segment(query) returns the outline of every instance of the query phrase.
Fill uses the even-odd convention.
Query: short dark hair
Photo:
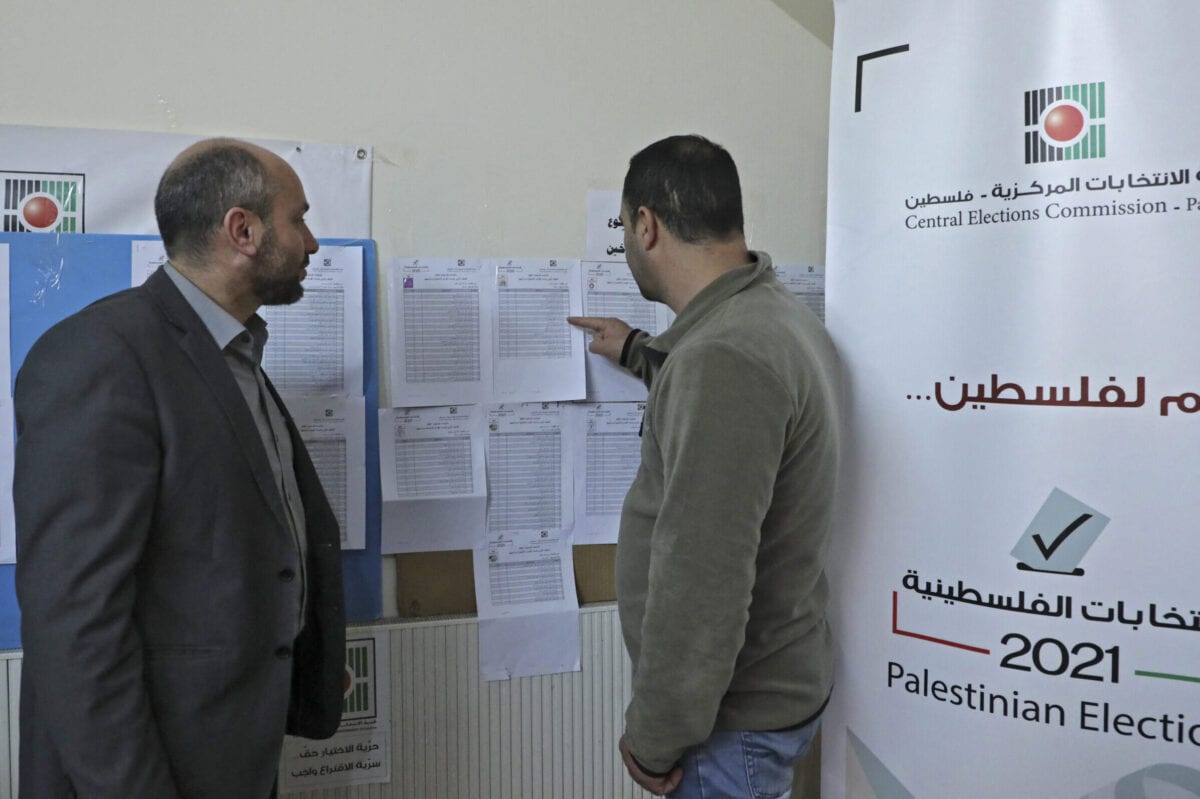
[[[743,210],[738,173],[732,157],[724,148],[699,135],[680,135],[666,138],[649,145],[631,158],[622,193],[622,200],[632,217],[641,205],[651,209],[677,238],[688,243],[727,239],[730,235],[743,233]]]
[[[207,254],[212,237],[230,208],[242,207],[267,220],[271,208],[273,189],[268,170],[257,155],[240,142],[233,140],[217,140],[195,153],[172,164],[160,179],[155,198],[155,212],[160,234],[169,257],[180,255],[200,258]]]

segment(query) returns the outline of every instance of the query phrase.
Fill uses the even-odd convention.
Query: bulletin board
[[[76,235],[16,233],[0,235],[0,242],[9,246],[10,268],[10,327],[13,380],[31,346],[51,325],[102,297],[130,287],[131,241],[157,238],[145,236],[80,234]],[[378,459],[378,379],[376,247],[370,239],[320,239],[321,244],[363,247],[363,375],[366,415],[366,549],[343,551],[343,563],[348,621],[370,621],[381,617],[380,495]],[[20,618],[16,598],[13,564],[0,565],[0,649],[20,648]]]

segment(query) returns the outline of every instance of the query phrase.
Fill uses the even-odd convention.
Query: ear
[[[227,242],[239,253],[248,257],[254,257],[257,253],[258,243],[263,227],[263,223],[256,213],[240,207],[234,207],[227,211],[222,222],[222,233]]]
[[[646,206],[639,206],[634,223],[635,235],[644,251],[649,251],[659,242],[661,233],[661,223],[656,214]]]

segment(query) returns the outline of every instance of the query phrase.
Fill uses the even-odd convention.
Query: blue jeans
[[[787,799],[791,796],[794,762],[807,751],[819,726],[819,718],[804,726],[784,731],[768,732],[715,730],[706,741],[686,751],[681,761],[683,775],[681,783],[670,796],[674,799]]]

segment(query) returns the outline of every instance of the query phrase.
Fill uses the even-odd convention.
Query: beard
[[[250,276],[252,290],[262,305],[271,306],[293,304],[302,298],[304,291],[299,274],[300,268],[307,266],[308,260],[306,256],[303,264],[294,268],[288,264],[286,255],[279,247],[273,228],[267,226],[260,247],[259,260]]]

